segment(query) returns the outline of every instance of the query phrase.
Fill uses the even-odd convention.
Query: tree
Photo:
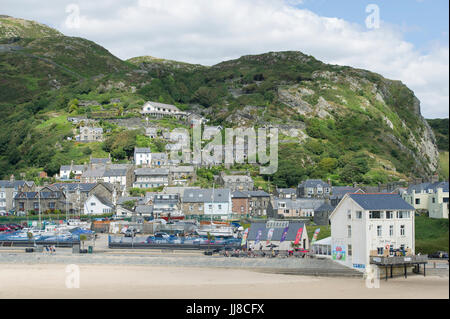
[[[87,236],[84,234],[80,234],[79,238],[82,244],[82,248],[84,251],[84,244],[87,239]]]
[[[337,166],[337,159],[333,158],[330,158],[326,157],[328,158],[323,158],[319,163],[318,165],[320,169],[326,172],[330,172],[334,170]]]
[[[133,210],[136,204],[137,203],[133,200],[128,200],[130,201],[126,201],[121,205],[125,208],[131,211]]]

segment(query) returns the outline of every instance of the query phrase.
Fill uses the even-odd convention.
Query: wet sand
[[[300,276],[255,272],[250,270],[215,268],[145,266],[133,265],[90,265],[84,264],[79,266],[80,273],[79,288],[67,288],[65,284],[76,285],[74,272],[66,272],[66,264],[0,264],[0,299],[17,298],[50,298],[63,299],[67,298],[148,299],[242,299],[246,298],[255,299],[259,298],[274,299],[343,299],[347,298],[358,299],[373,299],[377,298],[390,299],[416,298],[420,299],[435,298],[449,299],[449,277],[415,275],[390,279],[388,281],[380,280],[380,288],[367,288],[364,279],[356,278]]]

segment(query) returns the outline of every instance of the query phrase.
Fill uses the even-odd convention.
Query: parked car
[[[154,234],[154,237],[158,239],[169,239],[170,237],[170,235],[166,233],[162,232],[158,232]]]
[[[444,258],[448,259],[448,253],[444,251],[438,251],[428,255],[429,258]]]
[[[133,237],[137,234],[136,233],[135,229],[131,228],[128,228],[125,232],[125,234],[124,232],[125,237]]]

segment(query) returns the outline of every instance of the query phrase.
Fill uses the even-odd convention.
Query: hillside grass
[[[439,175],[444,178],[447,179],[449,179],[449,153],[448,151],[444,152],[441,151],[439,154]]]
[[[416,216],[415,219],[415,249],[416,253],[427,254],[433,253],[437,251],[449,251],[449,219],[435,219],[429,218],[425,216]]]

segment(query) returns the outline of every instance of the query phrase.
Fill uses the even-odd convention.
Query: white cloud
[[[128,0],[124,1],[100,0],[95,2],[81,0],[77,1],[58,1],[52,14],[47,12],[45,22],[49,21],[65,34],[84,37],[100,44],[122,59],[143,55],[148,55],[194,63],[210,65],[229,59],[237,58],[243,55],[286,50],[297,50],[314,56],[327,63],[340,64],[366,69],[379,73],[388,78],[400,80],[413,90],[421,101],[422,114],[426,117],[448,117],[449,55],[448,45],[444,47],[437,45],[429,49],[427,53],[421,53],[410,43],[403,40],[401,27],[381,23],[381,28],[370,30],[361,25],[350,23],[342,19],[322,17],[308,10],[300,9],[302,1],[296,0],[225,0],[221,1],[201,0]],[[65,6],[72,2],[80,6],[80,29],[69,29],[63,24],[66,19]],[[10,2],[12,11],[18,1],[6,0]],[[27,17],[14,15],[39,21],[39,16]],[[28,14],[33,14],[33,7],[29,7]]]

